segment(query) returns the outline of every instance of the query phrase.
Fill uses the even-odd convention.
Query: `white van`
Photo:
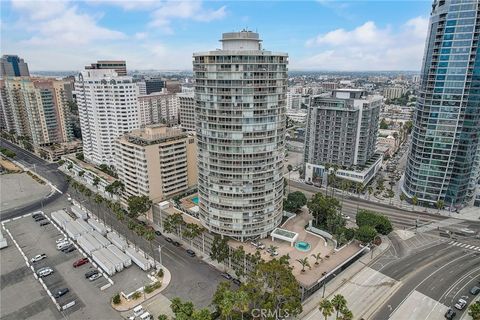
[[[142,305],[140,305],[138,306],[133,309],[133,313],[135,317],[137,317],[143,314],[144,312],[145,314],[145,310],[144,310]]]
[[[143,313],[140,317],[141,320],[153,320],[153,317],[148,313],[150,312],[147,312]]]

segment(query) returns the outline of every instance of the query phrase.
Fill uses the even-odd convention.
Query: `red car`
[[[89,259],[87,258],[84,258],[80,259],[74,262],[73,265],[74,268],[81,266],[87,263],[89,263]]]

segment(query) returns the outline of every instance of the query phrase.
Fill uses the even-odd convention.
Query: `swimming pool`
[[[198,196],[196,196],[192,198],[192,202],[194,202],[196,204],[200,203],[199,202]]]
[[[300,251],[305,252],[310,250],[311,246],[308,242],[300,241],[295,243],[295,248]]]

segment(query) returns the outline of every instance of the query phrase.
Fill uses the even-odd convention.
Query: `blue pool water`
[[[303,252],[310,250],[311,246],[310,244],[306,242],[300,241],[301,242],[296,242],[295,244],[295,248],[300,251],[305,251]]]
[[[196,196],[192,198],[192,201],[196,204],[198,204],[199,201],[198,196]]]

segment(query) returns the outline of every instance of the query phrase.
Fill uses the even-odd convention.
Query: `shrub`
[[[168,316],[164,314],[160,314],[157,319],[160,320],[168,320]]]
[[[157,273],[157,277],[163,277],[164,276],[164,272],[163,269],[160,269]]]
[[[371,226],[365,225],[363,225],[356,230],[355,234],[355,238],[360,241],[364,243],[368,243],[372,241],[374,241],[373,240],[377,234],[377,232],[375,228]]]
[[[355,230],[352,228],[345,228],[344,234],[347,241],[349,241],[353,239],[355,235]]]
[[[16,156],[16,153],[11,150],[10,150],[6,148],[1,147],[0,150],[0,152],[4,154],[6,157],[13,158]]]
[[[152,285],[147,285],[144,287],[144,291],[147,295],[148,294],[154,291],[155,290]]]
[[[112,299],[113,304],[117,305],[120,304],[121,300],[120,298],[120,294],[118,293],[114,295]]]
[[[142,294],[138,291],[137,291],[133,294],[132,294],[131,298],[135,300],[139,299],[140,298]]]
[[[162,285],[160,281],[157,281],[155,282],[151,285],[153,289],[154,290],[159,289],[161,286]]]

